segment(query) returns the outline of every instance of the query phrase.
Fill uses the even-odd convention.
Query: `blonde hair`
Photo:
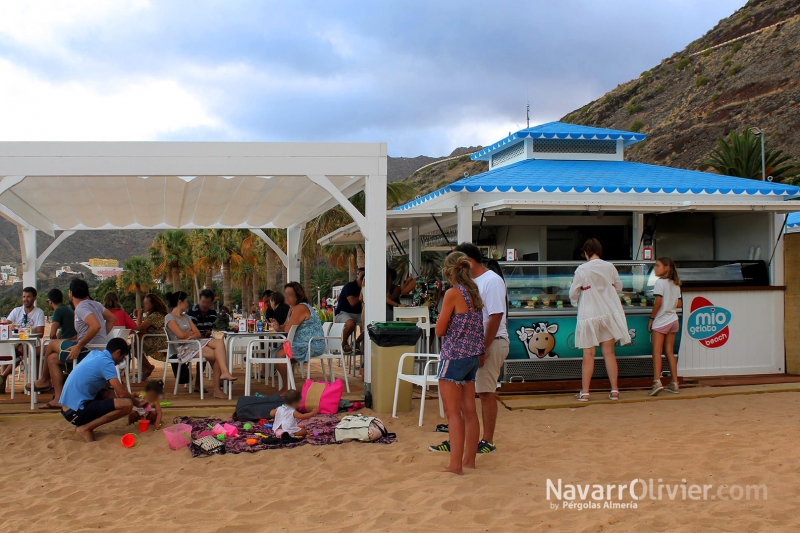
[[[674,262],[671,258],[667,257],[663,257],[656,260],[669,269],[668,274],[662,277],[662,279],[667,279],[673,282],[677,286],[681,286],[681,281],[677,272],[676,266]]]
[[[484,306],[477,287],[470,273],[471,264],[467,255],[461,252],[452,252],[445,258],[444,265],[444,272],[445,276],[454,287],[460,285],[466,289],[472,302],[473,309],[478,310],[482,309]]]

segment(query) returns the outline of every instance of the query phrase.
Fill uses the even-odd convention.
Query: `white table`
[[[256,338],[261,339],[286,337],[286,334],[282,332],[271,332],[267,331],[259,332],[239,332],[223,331],[223,340],[225,344],[225,349],[228,361],[228,367],[230,372],[232,372],[233,360],[233,353],[231,345],[231,341],[236,338]],[[229,382],[225,382],[225,388],[226,386],[229,400],[232,399],[232,384]]]
[[[36,349],[42,335],[30,334],[27,339],[21,339],[17,337],[11,337],[6,340],[0,340],[0,343],[13,345],[22,344],[26,347],[26,352],[28,352],[28,361],[22,360],[26,367],[27,372],[30,377],[30,385],[31,409],[34,410],[37,397],[35,386],[36,376],[38,368],[36,358]],[[12,386],[14,386],[14,377],[12,374],[11,378],[12,382]]]

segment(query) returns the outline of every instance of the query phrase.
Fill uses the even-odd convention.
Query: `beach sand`
[[[668,531],[783,531],[800,529],[800,462],[798,458],[800,395],[792,393],[767,394],[537,411],[500,409],[495,453],[478,457],[478,469],[460,477],[439,472],[448,456],[426,450],[445,436],[432,430],[440,420],[432,401],[423,428],[416,427],[417,412],[406,413],[396,420],[380,415],[399,440],[391,445],[352,443],[192,459],[188,450],[170,451],[161,432],[145,434],[138,449],[122,449],[119,437],[128,430],[121,421],[99,430],[97,443],[85,444],[61,418],[29,416],[3,422],[1,485],[3,489],[2,531],[174,531],[223,532],[246,531]],[[668,484],[715,484],[740,484],[767,485],[767,501],[668,501],[638,501],[638,509],[552,510],[546,498],[546,482],[619,484],[651,476]]]

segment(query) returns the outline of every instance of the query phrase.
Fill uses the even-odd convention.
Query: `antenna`
[[[530,128],[530,103],[528,99],[527,103],[526,114],[527,124],[527,128]]]

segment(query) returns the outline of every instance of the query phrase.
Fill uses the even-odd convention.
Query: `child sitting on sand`
[[[270,416],[274,417],[273,428],[276,437],[287,439],[292,437],[299,438],[305,437],[309,432],[305,429],[300,428],[297,421],[310,419],[318,413],[318,409],[314,408],[310,413],[302,414],[297,411],[301,401],[301,394],[295,390],[288,390],[284,396],[284,405],[272,410]]]
[[[145,402],[141,407],[134,407],[129,416],[129,423],[133,424],[142,419],[147,419],[152,423],[155,429],[159,428],[161,424],[162,414],[160,399],[163,393],[164,385],[162,380],[149,380],[146,385],[144,394]]]

